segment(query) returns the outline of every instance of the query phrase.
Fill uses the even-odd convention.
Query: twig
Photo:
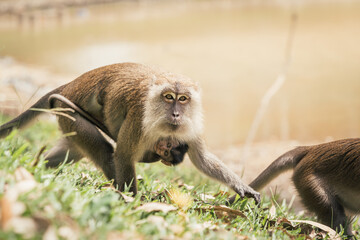
[[[243,151],[242,156],[242,161],[246,161],[249,155],[249,149],[254,140],[259,127],[265,113],[272,98],[279,90],[287,79],[288,69],[290,65],[291,61],[291,56],[297,20],[298,17],[296,13],[293,13],[291,17],[291,22],[289,28],[288,36],[285,51],[284,61],[282,70],[275,81],[267,91],[263,97],[261,101],[260,106],[257,111],[255,118],[251,126],[249,133],[245,142]]]
[[[75,111],[74,109],[68,108],[60,108],[46,109],[30,108],[30,110],[34,111],[38,111],[42,112],[51,113],[57,115],[63,116],[68,118],[73,121],[76,121],[76,119],[68,114],[64,113],[65,112],[70,112],[74,113]]]

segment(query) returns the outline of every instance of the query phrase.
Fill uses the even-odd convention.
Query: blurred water
[[[34,13],[35,21],[19,24],[12,16],[0,16],[0,55],[9,55],[20,61],[56,72],[69,74],[74,78],[83,72],[102,65],[118,62],[131,61],[154,65],[185,74],[200,82],[202,87],[205,113],[205,134],[210,145],[225,145],[243,142],[248,132],[261,98],[280,72],[284,58],[284,50],[291,14],[295,9],[299,16],[288,79],[274,98],[271,103],[255,140],[284,139],[297,139],[302,141],[359,136],[360,104],[360,1],[336,1],[292,6],[284,4],[243,4],[247,1],[185,1],[181,3],[158,1],[139,1],[76,9],[65,9],[60,20],[45,11]]]

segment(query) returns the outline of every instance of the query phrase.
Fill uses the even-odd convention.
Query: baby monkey
[[[167,166],[176,165],[180,164],[183,160],[186,153],[188,149],[188,145],[186,144],[182,144],[178,141],[169,139],[160,139],[156,145],[154,147],[154,152],[161,158],[161,162]]]
[[[268,166],[250,185],[254,189],[258,191],[284,171],[294,169],[292,179],[305,207],[316,214],[319,221],[333,228],[334,230],[339,231],[341,225],[345,230],[345,234],[350,237],[353,236],[351,222],[351,216],[356,215],[360,213],[360,138],[339,140],[314,146],[302,146],[285,153]],[[235,196],[230,199],[230,202],[234,202]]]

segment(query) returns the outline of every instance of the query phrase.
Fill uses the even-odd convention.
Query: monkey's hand
[[[261,201],[260,194],[256,191],[251,188],[251,187],[244,185],[243,186],[239,188],[236,192],[240,195],[241,198],[245,197],[252,198],[254,199],[256,204],[259,204]],[[236,198],[236,194],[231,197],[230,197],[228,201],[230,205],[231,204],[234,203]]]

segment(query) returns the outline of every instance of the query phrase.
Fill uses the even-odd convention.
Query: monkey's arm
[[[155,153],[150,151],[146,151],[143,157],[139,162],[147,163],[151,163],[156,162],[160,160],[160,156],[159,155]]]
[[[260,194],[247,185],[243,183],[241,179],[236,174],[226,167],[224,163],[219,160],[216,156],[207,150],[203,140],[199,139],[197,141],[189,144],[189,150],[188,152],[190,159],[197,168],[208,176],[213,178],[227,185],[242,197],[246,196],[249,197],[254,198],[257,203],[261,202],[260,201]]]

